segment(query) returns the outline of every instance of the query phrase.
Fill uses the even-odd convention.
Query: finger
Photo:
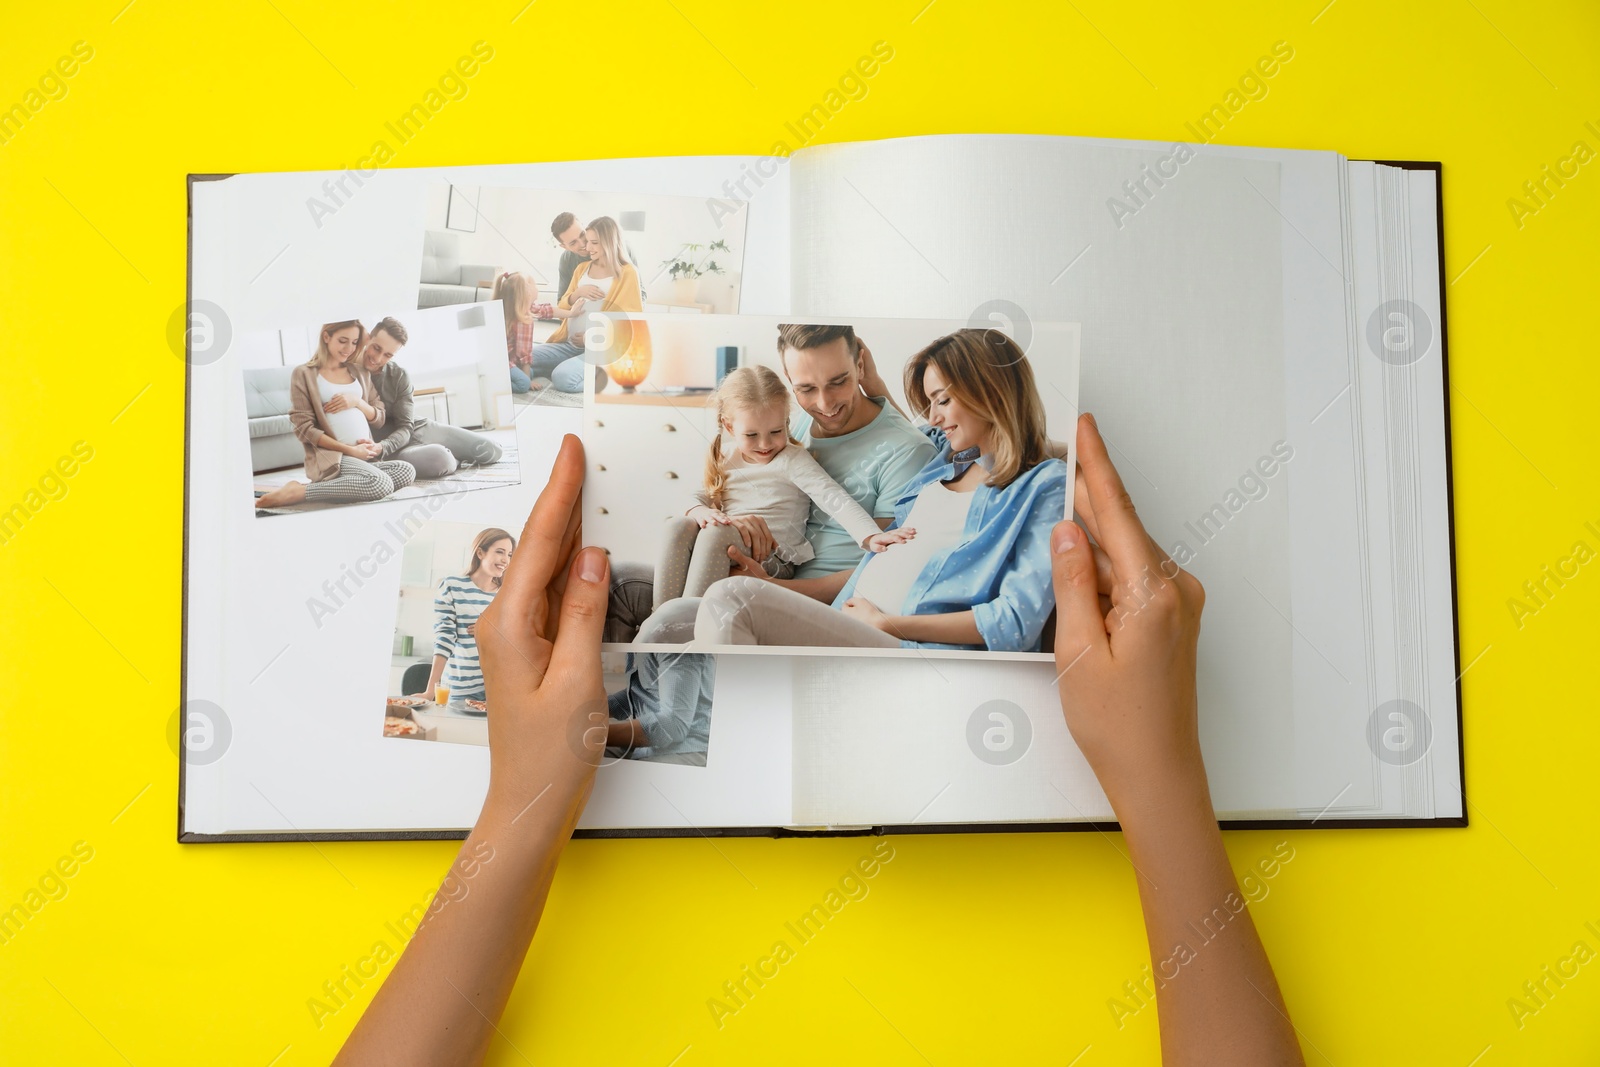
[[[1094,556],[1085,531],[1070,521],[1063,521],[1054,527],[1051,538],[1052,577],[1058,616],[1055,645],[1057,667],[1064,677],[1086,657],[1109,650],[1104,615],[1100,609]]]
[[[559,594],[564,590],[567,574],[567,565],[581,544],[582,534],[581,528],[582,500],[580,491],[579,501],[572,511],[558,547],[553,576],[550,583],[549,588]]]
[[[1097,544],[1101,539],[1099,527],[1095,517],[1092,503],[1090,499],[1087,480],[1080,464],[1075,472],[1074,485],[1074,509],[1080,523]]]
[[[536,606],[543,608],[546,591],[557,568],[565,565],[567,561],[560,551],[579,500],[584,474],[583,448],[577,436],[568,434],[564,438],[549,479],[525,523],[519,545],[503,577],[501,589],[496,598],[508,619],[531,620]]]
[[[601,687],[600,648],[609,599],[609,563],[604,551],[596,546],[578,551],[567,572],[568,576],[547,677],[553,674],[559,679],[564,689],[575,684],[593,683],[592,689]]]
[[[1140,573],[1144,568],[1155,569],[1160,563],[1154,544],[1138,517],[1130,497],[1110,458],[1104,441],[1092,416],[1087,414],[1079,419],[1077,439],[1078,456],[1086,477],[1090,502],[1100,533],[1099,542],[1110,556],[1118,574],[1124,578]]]
[[[1115,577],[1114,568],[1109,556],[1098,546],[1091,543],[1096,571],[1097,590],[1101,594],[1109,597],[1115,585]]]

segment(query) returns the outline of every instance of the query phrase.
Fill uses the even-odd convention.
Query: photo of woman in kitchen
[[[489,709],[479,657],[478,621],[496,597],[517,544],[508,529],[447,521],[428,521],[415,530],[404,544],[383,736],[487,747]],[[603,681],[607,692],[607,758],[706,767],[715,679],[715,656],[641,652],[610,656]],[[646,627],[641,641],[687,640]],[[617,638],[632,637],[636,623]]]
[[[428,684],[422,692],[410,695],[432,698],[441,686],[449,690],[449,704],[459,707],[469,701],[483,702],[485,693],[476,637],[477,621],[497,593],[515,547],[515,540],[507,530],[489,527],[479,533],[474,540],[469,561],[464,574],[445,577],[439,584],[434,603],[434,657]]]

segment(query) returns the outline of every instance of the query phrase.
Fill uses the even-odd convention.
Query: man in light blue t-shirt
[[[903,488],[936,452],[932,442],[896,408],[867,348],[849,326],[782,325],[777,350],[801,411],[793,432],[833,479],[885,528],[893,520],[894,506]],[[776,544],[760,516],[739,516],[734,523],[752,551],[729,548],[733,574],[766,579],[831,605],[865,552],[831,517],[813,504],[805,530],[816,556],[799,567],[792,579],[774,579],[755,561],[770,556]],[[606,640],[629,642],[654,611],[651,565],[614,560]],[[677,626],[688,627],[670,642],[690,640],[697,600],[679,599],[654,622],[666,632]]]
[[[850,326],[783,325],[779,329],[778,348],[784,371],[803,414],[795,420],[794,434],[834,480],[884,528],[892,521],[896,502],[904,487],[936,452],[932,442],[895,407],[867,349]],[[815,553],[815,557],[800,566],[791,580],[770,579],[820,601],[831,603],[865,552],[833,518],[813,503],[805,534]],[[752,556],[730,548],[735,574],[768,577]]]

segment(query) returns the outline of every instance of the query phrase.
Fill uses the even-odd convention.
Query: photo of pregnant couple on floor
[[[1069,439],[1076,416],[1076,348],[1059,352],[1049,330],[1035,330],[1031,356],[998,328],[960,328],[921,345],[873,350],[851,325],[780,324],[773,359],[752,359],[725,374],[708,401],[714,428],[697,484],[683,494],[682,511],[662,524],[655,564],[614,559],[613,620],[644,645],[811,647],[1041,653],[1054,612],[1049,545],[1052,527],[1070,513]],[[1045,360],[1066,386],[1051,378],[1042,396],[1039,372]],[[885,370],[899,379],[900,390],[890,390]]]
[[[510,422],[509,385],[495,327],[487,322],[460,322],[452,309],[415,313],[406,324],[391,315],[367,321],[351,318],[305,329],[271,331],[244,339],[244,377],[255,508],[260,516],[515,484],[521,481],[514,428],[500,428],[496,405]]]

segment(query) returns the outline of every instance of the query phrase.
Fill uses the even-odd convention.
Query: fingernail
[[[605,569],[605,557],[603,551],[597,548],[590,548],[584,550],[580,553],[578,571],[580,579],[587,582],[598,582],[602,579]]]
[[[1074,522],[1066,521],[1057,525],[1052,535],[1052,552],[1059,554],[1070,550],[1078,543],[1080,536],[1079,529]]]

